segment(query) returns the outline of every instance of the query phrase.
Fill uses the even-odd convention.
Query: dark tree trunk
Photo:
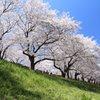
[[[66,78],[64,77],[66,77],[66,73],[62,71],[61,72],[62,77]]]
[[[76,72],[75,73],[75,80],[78,80],[77,76],[81,74]]]
[[[75,73],[75,80],[77,80],[77,73]]]
[[[84,78],[82,74],[82,81],[84,81]]]
[[[35,65],[34,58],[35,60],[34,56],[28,56],[30,61],[30,66],[32,70],[35,70]]]
[[[91,81],[91,79],[88,79],[88,83],[92,82]]]
[[[0,60],[3,60],[2,55],[2,51],[0,51]]]
[[[67,70],[66,74],[67,72],[67,78],[69,79],[70,78],[69,74],[69,70]]]

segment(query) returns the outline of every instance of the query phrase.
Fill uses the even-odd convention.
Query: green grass
[[[99,85],[89,84],[81,82],[80,82],[73,80],[65,79],[59,76],[45,74],[38,71],[33,71],[24,66],[20,65],[21,64],[16,64],[2,60],[0,60],[0,100],[100,100],[100,87]]]

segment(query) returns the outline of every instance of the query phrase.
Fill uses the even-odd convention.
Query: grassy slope
[[[38,71],[34,71],[30,70],[24,66],[19,65],[21,64],[16,64],[2,60],[0,60],[0,100],[81,100],[82,96],[85,95],[90,98],[90,97],[95,98],[92,100],[100,100],[100,86],[91,84],[91,85],[86,83],[80,82],[74,80],[70,80],[62,78],[63,77],[58,76],[43,74],[42,73]],[[84,100],[88,100],[90,99],[86,99]]]

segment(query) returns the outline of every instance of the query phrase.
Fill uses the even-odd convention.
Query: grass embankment
[[[59,76],[50,75],[43,73],[42,73],[38,71],[33,71],[24,66],[20,65],[21,64],[16,64],[2,60],[0,60],[0,100],[92,100],[88,98],[93,98],[93,100],[98,100],[100,100],[100,86],[76,81],[75,80],[71,80],[65,79]],[[82,99],[83,98],[85,99]]]

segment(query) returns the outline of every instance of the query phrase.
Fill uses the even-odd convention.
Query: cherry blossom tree
[[[20,35],[19,37],[18,34],[16,38],[20,45],[22,49],[23,53],[24,54],[29,57],[31,69],[35,70],[35,65],[40,62],[46,60],[53,60],[50,57],[50,53],[48,51],[49,46],[59,40],[59,37],[64,33],[75,31],[80,28],[79,26],[80,22],[75,21],[71,18],[70,18],[69,14],[65,13],[59,16],[57,15],[57,11],[55,10],[50,9],[49,5],[45,3],[42,3],[41,0],[28,0],[30,1],[26,2],[25,7],[23,9],[22,13],[18,14],[19,20],[18,24],[17,24],[19,28],[18,27],[18,32]]]
[[[10,33],[12,33],[12,31],[15,26],[17,21],[16,18],[16,11],[18,11],[21,5],[19,2],[19,0],[0,0],[0,59],[4,59],[4,55],[7,49],[10,47],[11,43],[10,44],[7,42],[5,41],[9,41],[7,39],[7,37],[10,37]]]
[[[70,70],[74,70],[75,71],[76,69],[76,74],[83,74],[80,72],[84,72],[84,75],[86,75],[86,73],[90,73],[91,70],[96,67],[98,63],[97,64],[99,57],[100,59],[100,56],[98,54],[99,52],[97,51],[99,48],[96,42],[97,41],[93,41],[92,38],[84,37],[84,36],[79,34],[75,34],[69,33],[70,34],[66,34],[61,37],[60,41],[59,41],[55,44],[54,45],[56,46],[52,46],[50,50],[52,54],[52,56],[55,60],[54,61],[54,67],[60,70],[62,74],[63,78],[64,76],[65,78],[67,73],[67,78],[70,78],[69,73]]]

